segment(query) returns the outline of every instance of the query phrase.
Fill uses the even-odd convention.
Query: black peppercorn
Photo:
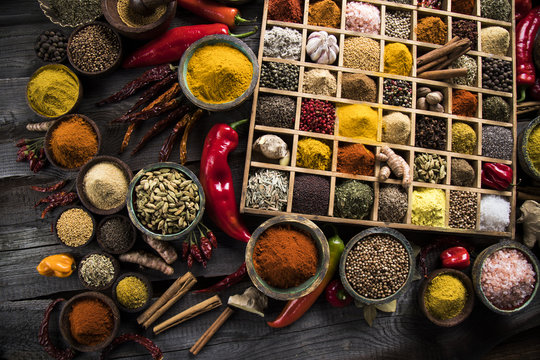
[[[67,39],[64,35],[60,30],[52,30],[43,32],[37,39],[34,47],[37,56],[41,59],[45,61],[50,62],[60,63],[64,61],[66,56],[66,45]]]

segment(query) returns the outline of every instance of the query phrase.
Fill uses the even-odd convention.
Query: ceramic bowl
[[[195,174],[186,167],[176,163],[170,162],[162,162],[158,163],[152,164],[145,168],[140,170],[132,179],[128,188],[127,203],[127,207],[129,218],[138,230],[151,237],[161,240],[170,241],[179,239],[185,236],[195,229],[202,218],[205,207],[205,197],[203,188]],[[192,180],[197,186],[199,194],[199,209],[193,221],[185,228],[179,232],[166,235],[152,231],[142,224],[137,215],[135,209],[135,200],[136,202],[135,187],[138,185],[141,178],[146,172],[162,169],[163,168],[170,168],[175,169],[184,175],[188,179]]]
[[[95,219],[93,215],[85,208],[81,206],[69,206],[71,207],[64,208],[56,217],[54,223],[54,232],[55,236],[61,244],[67,247],[72,248],[80,248],[89,244],[95,236],[96,232],[96,228],[97,228]],[[62,214],[67,211],[74,208],[83,210],[84,211],[89,215],[92,221],[93,225],[92,233],[90,237],[84,244],[77,246],[71,246],[62,241],[58,235],[57,228],[57,223]]]
[[[347,244],[341,257],[339,267],[340,278],[346,291],[356,300],[365,305],[374,305],[386,303],[396,299],[408,289],[412,280],[413,271],[414,265],[412,248],[410,244],[403,234],[391,228],[373,227],[374,228],[369,228],[355,235]],[[398,290],[391,295],[383,298],[379,298],[375,299],[362,296],[354,289],[348,280],[345,271],[346,264],[349,254],[353,248],[358,242],[362,241],[367,237],[373,235],[389,235],[400,243],[405,249],[407,253],[409,261],[409,268],[407,278]]]
[[[474,289],[476,294],[483,304],[493,312],[504,315],[511,315],[525,309],[533,300],[538,290],[539,284],[539,262],[535,255],[525,246],[515,241],[503,241],[490,246],[482,251],[477,257],[474,262],[472,270],[472,278]],[[522,305],[516,308],[507,310],[494,306],[486,296],[482,288],[481,281],[482,271],[485,260],[491,255],[502,249],[515,249],[522,252],[531,264],[536,275],[536,280],[533,292],[528,299],[526,299]]]
[[[45,70],[49,69],[53,69],[62,70],[66,72],[75,80],[78,85],[78,90],[77,99],[71,108],[70,108],[63,114],[56,116],[50,116],[43,114],[37,109],[28,96],[28,87],[29,81],[26,87],[26,94],[25,98],[28,105],[33,112],[37,115],[42,118],[49,119],[53,119],[62,117],[76,109],[80,103],[82,98],[83,92],[82,85],[79,79],[75,73],[65,65],[55,63],[42,66],[39,68],[31,75],[30,80],[32,80],[36,75]]]
[[[51,164],[60,169],[66,171],[77,171],[82,167],[69,168],[59,164],[54,157],[50,144],[51,139],[54,131],[61,123],[70,119],[73,117],[77,116],[81,118],[87,122],[92,128],[96,135],[97,139],[98,147],[97,152],[90,160],[98,155],[101,147],[101,140],[102,140],[100,131],[96,123],[92,120],[86,116],[81,114],[68,114],[70,115],[65,115],[56,120],[52,126],[48,129],[45,136],[44,150],[47,158]]]
[[[115,165],[123,172],[128,184],[133,177],[133,173],[127,164],[116,157],[110,156],[97,156],[82,166],[78,174],[76,182],[77,193],[82,204],[92,212],[101,215],[109,215],[117,213],[125,207],[126,203],[125,201],[116,207],[109,209],[101,209],[93,205],[86,194],[84,183],[84,178],[90,169],[95,165],[102,162],[109,162]]]
[[[430,321],[436,325],[443,327],[450,327],[455,326],[464,321],[472,312],[474,305],[474,292],[472,283],[469,277],[459,270],[445,268],[433,271],[427,278],[422,281],[419,292],[419,296],[418,298],[421,311]],[[441,274],[445,274],[453,276],[462,282],[466,289],[468,296],[463,309],[457,316],[449,319],[442,320],[432,315],[426,307],[425,298],[426,289],[434,278]]]
[[[540,115],[530,122],[524,130],[520,134],[518,140],[518,158],[522,169],[530,176],[536,181],[540,181],[540,170],[534,166],[527,150],[528,141],[531,134],[534,129],[540,126]]]
[[[114,214],[105,217],[99,222],[97,227],[96,234],[96,238],[99,245],[105,252],[116,255],[128,252],[132,248],[135,243],[137,237],[137,233],[135,228],[129,218],[123,215],[118,214]],[[100,234],[100,230],[103,225],[108,221],[115,218],[117,218],[129,225],[130,232],[129,237],[129,245],[122,251],[114,250],[110,248],[105,245],[102,238]]]
[[[304,296],[312,292],[322,281],[328,270],[330,258],[329,251],[329,246],[326,237],[319,227],[309,220],[303,217],[295,215],[281,215],[269,219],[262,223],[253,233],[246,247],[245,260],[248,273],[254,285],[263,293],[272,298],[280,300],[290,300]],[[253,262],[253,257],[255,246],[261,234],[271,227],[276,226],[284,226],[286,225],[302,231],[310,235],[314,242],[318,253],[318,261],[316,273],[303,283],[295,287],[283,289],[272,286],[259,276],[256,271]]]
[[[102,291],[110,288],[118,277],[120,269],[120,266],[117,260],[112,256],[106,253],[100,252],[95,252],[87,254],[83,257],[79,263],[78,268],[78,277],[80,282],[82,286],[89,290],[98,291]],[[81,271],[81,266],[86,259],[92,255],[97,255],[95,254],[105,256],[110,259],[113,265],[114,270],[114,274],[112,280],[108,283],[104,285],[100,286],[93,286],[85,282],[86,281],[82,278]]]
[[[238,106],[251,96],[258,81],[259,73],[259,68],[256,56],[246,43],[229,35],[219,34],[221,35],[212,35],[206,36],[193,43],[184,53],[181,58],[178,71],[180,87],[187,98],[196,106],[211,111],[225,111],[230,110]],[[253,72],[251,82],[246,91],[239,97],[229,102],[217,104],[210,103],[200,100],[192,94],[187,83],[187,72],[188,64],[195,52],[206,45],[225,44],[235,48],[244,54],[251,61]]]
[[[98,351],[104,348],[110,344],[116,336],[119,330],[120,324],[120,313],[117,307],[111,298],[99,292],[84,292],[73,297],[65,303],[60,313],[60,322],[59,320],[61,334],[67,343],[76,350],[83,352],[89,352]],[[78,300],[95,299],[99,300],[109,307],[112,313],[113,323],[113,328],[110,335],[100,344],[92,345],[84,345],[75,340],[71,333],[69,317],[73,306]]]
[[[153,292],[151,283],[148,278],[141,274],[133,272],[127,272],[129,273],[122,274],[116,281],[112,289],[112,295],[113,299],[117,305],[120,310],[129,313],[134,313],[139,312],[145,309],[149,304],[153,296]],[[146,285],[147,291],[147,299],[144,304],[137,308],[128,308],[122,305],[118,299],[116,293],[116,289],[120,281],[125,278],[131,276],[135,277],[139,279]]]
[[[75,27],[87,23],[94,21],[102,15],[101,11],[94,16],[82,19],[78,22],[76,21],[68,22],[61,20],[57,11],[53,5],[54,2],[50,0],[38,0],[41,9],[46,17],[53,23],[60,26],[65,27]]]
[[[101,5],[104,16],[108,23],[117,31],[122,35],[137,40],[148,40],[156,37],[167,30],[176,13],[177,3],[176,1],[168,2],[166,11],[163,16],[162,16],[156,21],[147,25],[133,27],[126,24],[121,18],[118,12],[118,8],[117,6],[118,0],[102,0]]]

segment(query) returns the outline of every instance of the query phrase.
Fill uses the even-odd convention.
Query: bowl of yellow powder
[[[540,116],[532,120],[520,134],[518,140],[518,158],[522,169],[536,181],[540,181]]]
[[[419,292],[419,305],[421,310],[428,319],[436,325],[443,327],[451,327],[457,325],[465,320],[471,313],[474,306],[474,291],[472,283],[469,277],[464,273],[458,270],[445,268],[433,271],[421,284]]]
[[[225,111],[237,107],[252,95],[258,80],[259,68],[255,54],[244,42],[229,35],[209,35],[195,42],[185,51],[180,61],[179,70],[179,83],[184,94],[192,103],[201,108],[212,111]]]
[[[146,277],[141,274],[133,272],[129,272],[121,275],[116,282],[113,287],[112,295],[114,300],[118,306],[119,309],[125,312],[132,313],[141,311],[148,306],[153,293],[151,283]]]

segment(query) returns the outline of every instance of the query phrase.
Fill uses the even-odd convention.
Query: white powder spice
[[[490,53],[495,55],[499,55],[503,56],[507,54],[510,44],[510,36],[509,32],[505,29],[496,25],[491,27],[483,28],[481,31],[481,42],[482,52]]]
[[[492,231],[505,232],[510,222],[510,202],[503,197],[495,195],[483,195],[480,204],[480,230],[487,231]]]
[[[301,47],[302,41],[302,36],[299,31],[289,28],[283,28],[276,26],[265,33],[263,56],[268,57],[296,60],[300,60]]]

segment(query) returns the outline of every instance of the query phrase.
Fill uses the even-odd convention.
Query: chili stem
[[[252,23],[256,21],[256,18],[251,20],[242,18],[239,14],[237,14],[234,19],[235,26],[236,25],[238,25],[246,23]]]
[[[229,126],[233,129],[236,130],[237,127],[241,125],[243,125],[243,124],[248,122],[248,119],[244,119],[240,120],[230,124]]]
[[[238,38],[243,38],[248,37],[258,32],[258,26],[255,26],[254,30],[252,30],[252,31],[240,34],[234,34],[229,31],[229,35]]]

